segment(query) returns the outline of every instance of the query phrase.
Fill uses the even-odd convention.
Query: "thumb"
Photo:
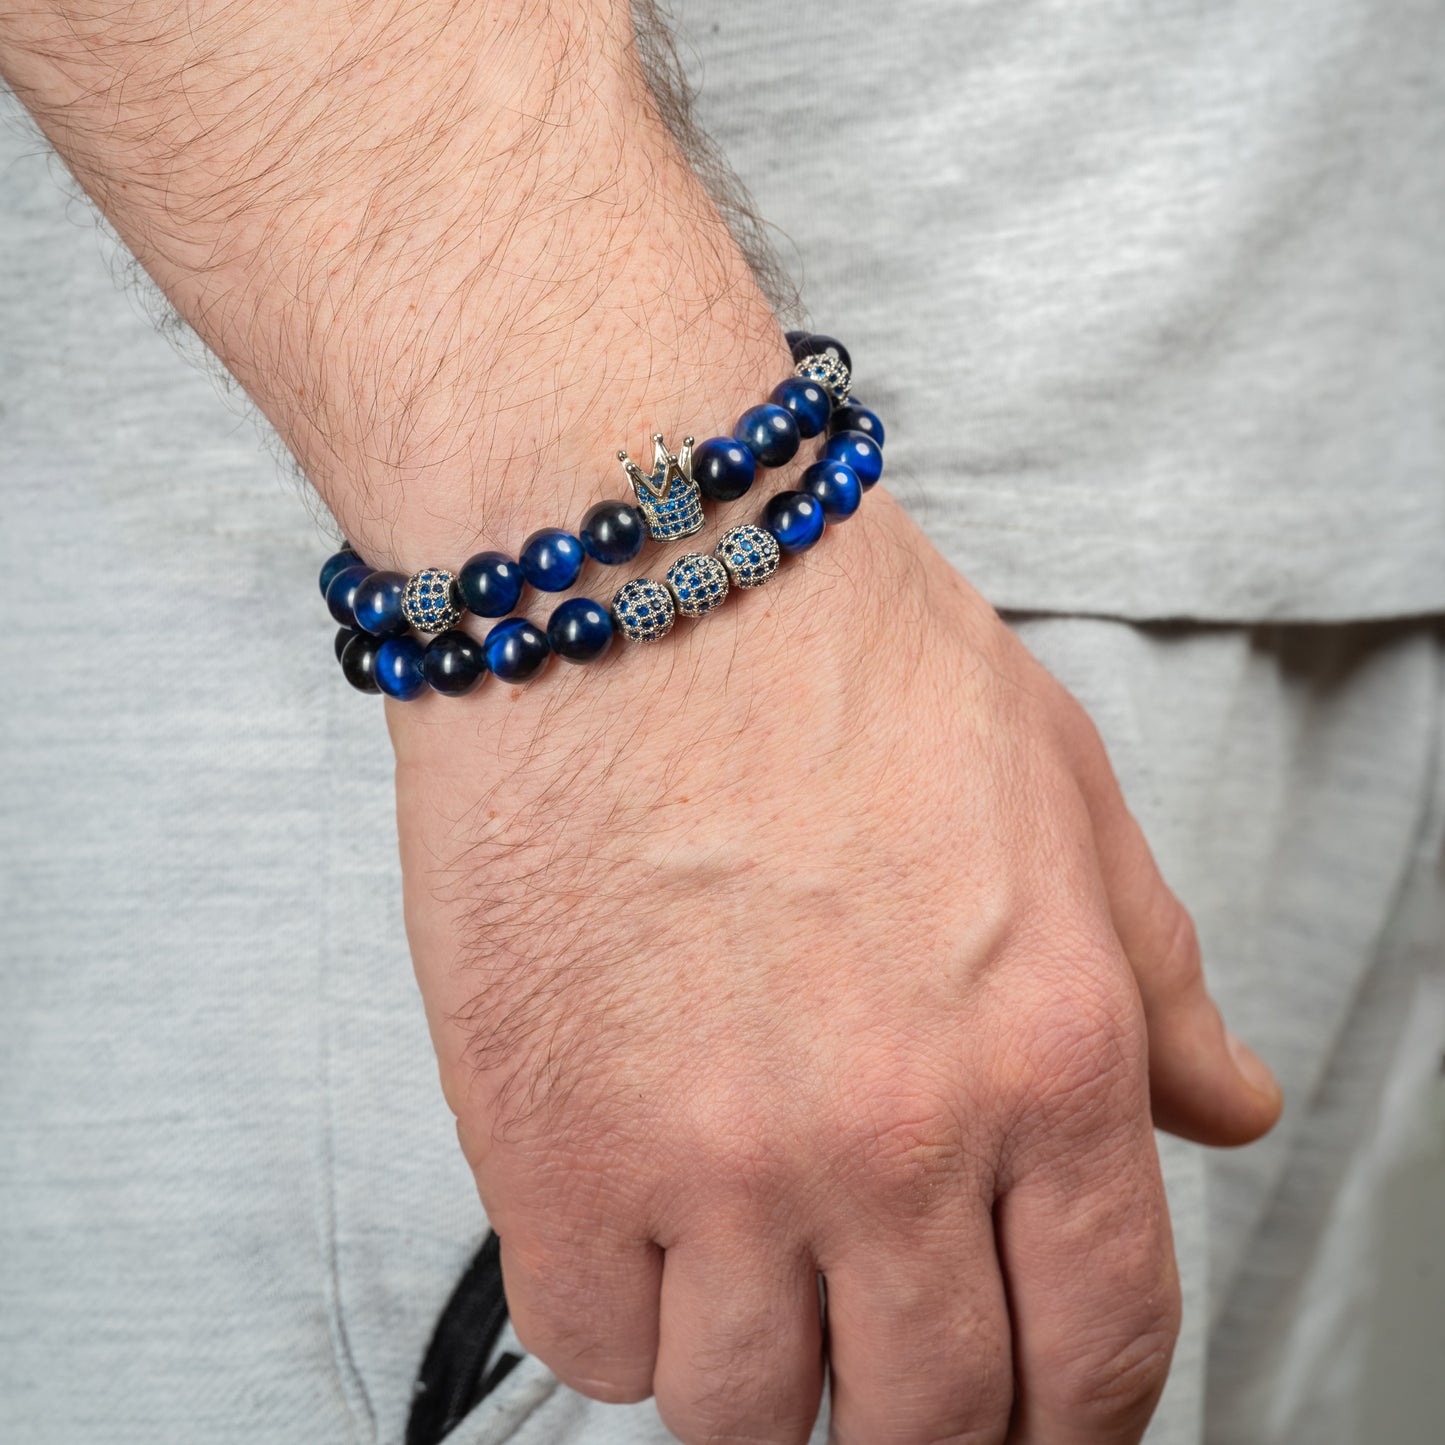
[[[1090,799],[1098,856],[1116,932],[1133,969],[1142,1000],[1148,1029],[1151,1102],[1156,1127],[1206,1145],[1229,1146],[1251,1142],[1269,1131],[1281,1115],[1282,1094],[1268,1067],[1244,1044],[1229,1033],[1205,983],[1193,919],[1165,883],[1136,820],[1129,811],[1110,772],[1102,798]]]

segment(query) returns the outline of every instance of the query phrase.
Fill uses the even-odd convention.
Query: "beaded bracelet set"
[[[517,559],[489,550],[471,557],[456,574],[431,566],[411,575],[370,568],[349,546],[326,560],[318,579],[329,611],[340,625],[335,650],[346,680],[356,689],[409,701],[428,689],[454,696],[472,691],[487,670],[505,682],[523,682],[536,674],[552,653],[579,664],[603,655],[617,631],[630,641],[653,642],[670,632],[678,615],[702,618],[722,603],[731,587],[759,587],[776,572],[781,554],[805,551],[819,539],[826,524],[850,517],[881,473],[884,429],[876,414],[850,399],[851,359],[841,343],[825,335],[788,332],[796,372],[773,389],[767,402],[745,411],[730,437],[713,437],[696,446],[688,436],[675,456],[655,433],[652,470],[646,473],[622,451],[618,453],[637,502],[603,501],[588,510],[577,533],[550,526],[528,536]],[[758,467],[779,468],[793,459],[802,440],[825,434],[817,460],[802,473],[798,488],[771,497],[757,524],[733,526],[710,553],[688,552],[669,567],[663,581],[635,578],[616,589],[609,607],[585,597],[572,597],[556,606],[544,630],[514,612],[526,584],[546,593],[571,588],[588,558],[610,567],[635,559],[647,539],[670,541],[693,535],[704,523],[702,498],[732,502],[750,490]],[[480,642],[458,627],[465,611],[499,620]],[[432,635],[426,644],[410,633]]]

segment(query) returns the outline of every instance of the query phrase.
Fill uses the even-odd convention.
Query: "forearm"
[[[424,0],[356,8],[328,0],[306,8],[148,3],[115,8],[72,0],[0,15],[3,73],[152,277],[270,419],[349,536],[378,561],[456,561],[473,542],[513,546],[536,524],[573,521],[590,500],[623,489],[612,453],[642,447],[649,433],[720,430],[786,370],[787,356],[773,316],[737,246],[658,115],[634,54],[629,7],[595,0],[538,6],[519,0]]]

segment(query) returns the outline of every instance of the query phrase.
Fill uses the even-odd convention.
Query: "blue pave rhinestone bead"
[[[610,645],[613,635],[613,624],[607,610],[596,601],[581,597],[565,600],[553,612],[547,625],[547,639],[552,651],[569,661],[580,663],[589,662],[602,655]]]
[[[693,476],[703,493],[713,500],[721,502],[732,501],[744,495],[752,486],[756,473],[756,462],[749,448],[734,437],[712,437],[695,447],[692,458]]]
[[[805,470],[799,480],[799,489],[816,497],[822,505],[827,522],[844,519],[852,515],[862,503],[863,489],[858,476],[846,463],[825,460],[814,463]]]
[[[583,565],[585,555],[580,539],[563,529],[550,527],[533,532],[526,540],[519,556],[520,566],[525,580],[540,591],[553,592],[565,590],[575,582]]]
[[[799,491],[786,491],[776,495],[767,503],[761,520],[763,527],[775,537],[782,550],[791,554],[801,552],[813,546],[824,533],[825,516],[821,502],[810,493]]]
[[[545,664],[550,651],[546,636],[533,624],[523,617],[508,617],[491,628],[482,644],[487,667],[502,681],[512,683],[527,681]]]
[[[684,616],[695,618],[707,615],[723,602],[729,589],[728,575],[723,563],[714,556],[698,553],[689,553],[678,559],[670,566],[665,576],[665,583],[671,593],[676,611]]]
[[[414,574],[406,584],[402,601],[403,614],[412,627],[421,632],[435,634],[449,630],[460,621],[462,611],[455,575],[445,569],[427,568]]]
[[[675,620],[675,610],[671,596],[663,585],[650,579],[634,579],[624,584],[613,596],[611,611],[618,629],[629,641],[640,642],[658,640],[670,632]]]
[[[875,412],[855,401],[851,401],[834,411],[828,427],[829,436],[850,430],[860,432],[870,437],[881,450],[884,446],[885,430],[882,422]]]
[[[646,531],[641,514],[636,508],[624,502],[615,500],[597,503],[585,514],[579,534],[581,544],[587,555],[603,565],[620,565],[636,557],[646,537]]]
[[[340,571],[347,567],[360,564],[362,559],[353,551],[346,547],[326,559],[321,568],[319,575],[320,593],[325,597],[331,582]]]
[[[780,558],[780,549],[777,540],[763,528],[750,524],[741,524],[728,530],[715,547],[714,554],[723,564],[733,585],[740,588],[750,588],[762,585],[777,571]]]
[[[357,625],[353,608],[357,591],[373,569],[362,563],[357,563],[342,569],[334,574],[325,594],[326,605],[333,618],[339,625],[353,627]]]
[[[458,696],[469,692],[478,684],[485,669],[482,646],[467,633],[453,629],[436,636],[426,647],[422,661],[422,670],[426,682],[436,692],[450,696]]]
[[[475,615],[492,618],[506,616],[514,609],[520,598],[525,581],[519,563],[507,555],[496,551],[485,551],[474,555],[463,565],[456,579],[463,604]]]
[[[828,423],[832,407],[831,396],[825,388],[809,378],[796,375],[785,379],[774,388],[769,397],[770,402],[781,407],[792,415],[801,438],[808,439],[818,435]]]
[[[403,613],[403,596],[409,579],[403,574],[390,571],[376,571],[371,573],[359,587],[353,600],[353,611],[359,628],[376,636],[387,637],[404,635],[409,625]]]
[[[426,687],[422,668],[423,646],[413,637],[397,637],[383,640],[378,647],[375,656],[373,675],[378,688],[388,696],[404,701],[415,699]]]
[[[744,412],[737,422],[734,431],[734,437],[748,447],[756,462],[766,467],[781,467],[796,455],[800,440],[798,427],[791,414],[781,407],[771,403],[763,403]]]
[[[356,690],[366,693],[376,693],[380,691],[374,676],[375,660],[380,641],[366,633],[354,632],[340,655],[340,663],[345,680]]]
[[[820,458],[844,462],[856,473],[865,490],[874,485],[881,476],[883,468],[882,453],[877,443],[862,432],[844,431],[829,437],[823,446]]]

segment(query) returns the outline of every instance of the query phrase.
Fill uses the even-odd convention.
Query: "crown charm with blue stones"
[[[704,521],[701,492],[692,475],[692,452],[694,437],[686,436],[680,454],[674,455],[668,451],[661,433],[655,433],[652,471],[647,475],[623,450],[616,453],[632,484],[639,507],[652,539],[660,541],[674,540],[690,536],[701,528]]]

